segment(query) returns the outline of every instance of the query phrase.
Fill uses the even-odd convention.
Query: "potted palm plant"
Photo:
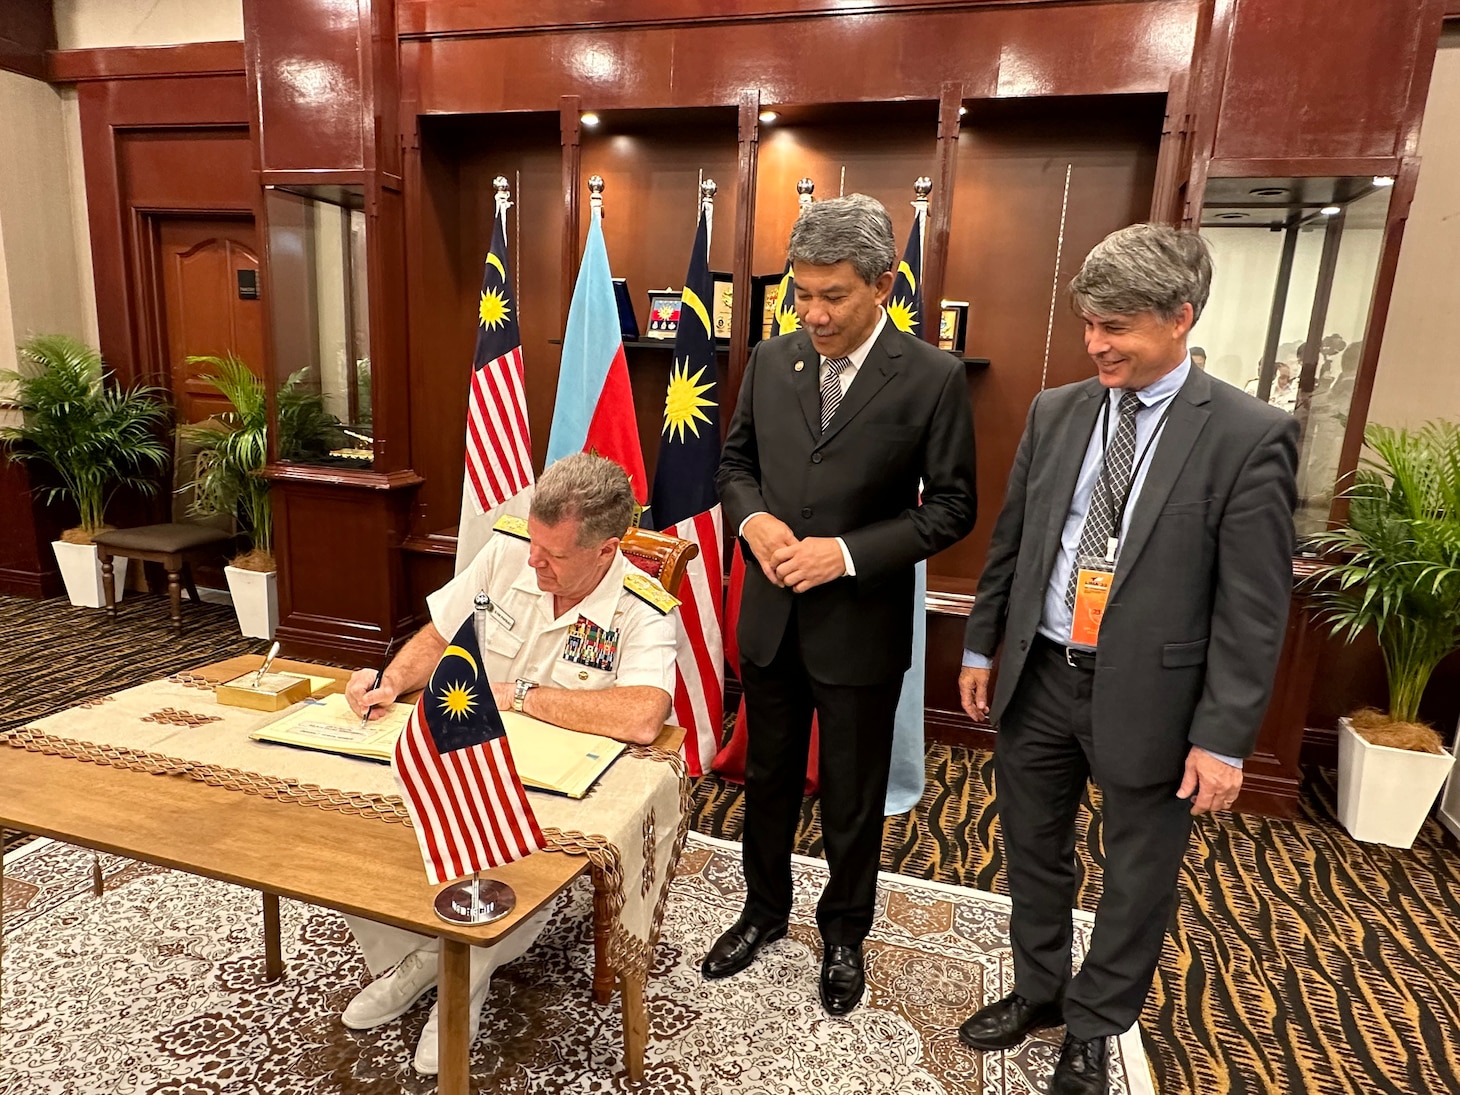
[[[51,467],[60,483],[39,489],[47,505],[63,499],[76,504],[81,524],[65,531],[53,545],[72,605],[99,608],[104,602],[100,567],[92,537],[105,528],[105,509],[118,489],[127,487],[149,496],[158,488],[152,475],[166,467],[170,451],[158,435],[170,414],[162,390],[144,385],[121,389],[97,352],[69,335],[35,335],[19,347],[20,369],[0,374],[12,388],[11,404],[22,413],[21,423],[0,429],[0,439],[10,443],[7,454],[10,460],[33,461]],[[125,559],[118,559],[117,595],[125,585]]]
[[[199,376],[216,389],[233,405],[233,410],[214,417],[214,422],[180,427],[180,434],[198,450],[192,511],[199,516],[235,515],[245,547],[224,570],[243,635],[271,639],[278,620],[276,573],[269,482],[259,474],[267,460],[267,409],[263,383],[242,360],[228,354],[189,357],[188,362],[212,367],[213,371]]]
[[[1372,628],[1385,661],[1390,710],[1383,717],[1369,711],[1340,722],[1339,815],[1347,830],[1358,839],[1409,848],[1454,763],[1433,729],[1418,722],[1419,704],[1435,667],[1460,645],[1460,423],[1433,422],[1413,431],[1370,425],[1364,438],[1373,455],[1365,459],[1345,495],[1349,502],[1348,524],[1316,538],[1328,559],[1312,577],[1319,616],[1348,641]]]

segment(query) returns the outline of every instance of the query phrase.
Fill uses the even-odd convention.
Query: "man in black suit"
[[[1064,1024],[1067,1032],[1050,1089],[1054,1095],[1082,1095],[1107,1091],[1107,1039],[1135,1023],[1155,973],[1193,815],[1233,805],[1267,705],[1283,639],[1291,590],[1297,430],[1293,418],[1192,367],[1185,342],[1207,299],[1213,265],[1200,236],[1156,225],[1136,225],[1113,234],[1093,249],[1069,287],[1098,376],[1039,394],[1029,412],[966,631],[960,688],[965,711],[997,722],[996,791],[1008,864],[1016,990],[973,1015],[959,1030],[963,1043],[985,1050],[1015,1046],[1032,1030]],[[1106,864],[1092,942],[1079,974],[1071,977],[1071,912],[1077,881],[1074,854],[1076,813],[1088,776],[1101,788]],[[989,659],[1002,646],[997,686],[989,704]]]
[[[963,363],[894,327],[881,306],[892,286],[895,249],[890,219],[881,204],[860,194],[806,206],[792,229],[789,248],[801,331],[759,343],[748,363],[716,480],[726,517],[757,564],[747,567],[738,633],[748,721],[744,866],[749,898],[739,919],[716,943],[701,966],[707,978],[726,977],[747,967],[761,947],[785,935],[792,902],[790,860],[801,801],[813,708],[819,718],[822,827],[830,877],[817,909],[824,950],[819,993],[829,1014],[844,1015],[858,1004],[865,986],[861,944],[872,923],[895,710],[904,673],[910,665],[915,564],[966,536],[975,519],[974,445]]]

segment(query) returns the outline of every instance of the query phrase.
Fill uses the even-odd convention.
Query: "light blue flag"
[[[907,812],[917,804],[923,793],[926,775],[924,734],[927,562],[917,563],[913,607],[913,643],[912,664],[905,674],[895,718],[891,764],[884,813],[889,816]]]

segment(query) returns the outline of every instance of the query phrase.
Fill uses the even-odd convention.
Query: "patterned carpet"
[[[396,1021],[361,1033],[345,1029],[337,1015],[367,973],[341,916],[287,900],[281,903],[281,939],[289,976],[265,983],[257,898],[238,888],[105,855],[106,892],[99,901],[91,892],[89,852],[44,841],[22,850],[7,880],[7,1024],[0,1038],[0,1094],[78,1095],[104,1091],[144,1095],[428,1095],[435,1081],[415,1075],[408,1063],[429,1009],[427,1000]],[[1007,990],[1007,904],[997,896],[889,875],[867,949],[867,1001],[845,1020],[826,1017],[816,997],[821,945],[813,914],[826,869],[820,860],[800,859],[794,869],[797,902],[789,937],[771,946],[750,970],[720,983],[704,981],[698,960],[744,899],[738,848],[692,834],[674,885],[646,1001],[651,1024],[642,1091],[659,1095],[726,1095],[821,1092],[831,1095],[1035,1094],[1052,1066],[1061,1033],[1051,1030],[1006,1054],[976,1054],[959,1045],[952,1031],[975,1000]],[[618,1006],[592,1003],[592,892],[585,880],[571,891],[532,950],[494,974],[470,1068],[478,1091],[499,1093],[632,1092],[619,1064],[622,1030]],[[1139,1035],[1122,1038],[1112,1066],[1112,1095],[1152,1095]],[[1086,916],[1075,936],[1082,950],[1090,929]]]
[[[1158,1091],[1165,1095],[1265,1092],[1317,1095],[1460,1092],[1460,893],[1460,846],[1432,819],[1410,852],[1353,842],[1335,821],[1336,782],[1332,771],[1310,771],[1299,817],[1291,822],[1237,815],[1199,821],[1183,874],[1181,907],[1141,1024]],[[118,623],[55,600],[39,603],[0,597],[0,729],[171,671],[263,647],[238,635],[227,607],[184,605],[185,636],[172,638],[161,597],[139,597],[124,603]],[[929,748],[929,787],[915,812],[888,822],[882,865],[887,871],[1002,893],[1005,879],[989,755],[943,746]],[[744,820],[740,789],[709,776],[696,789],[695,829],[713,836],[737,840]],[[1099,814],[1088,802],[1081,821],[1082,908],[1094,910],[1100,890]],[[806,803],[797,850],[814,857],[821,851],[816,803]]]

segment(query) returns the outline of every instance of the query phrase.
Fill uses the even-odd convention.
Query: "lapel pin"
[[[804,367],[804,360],[797,360],[794,365],[795,371],[802,371]]]

